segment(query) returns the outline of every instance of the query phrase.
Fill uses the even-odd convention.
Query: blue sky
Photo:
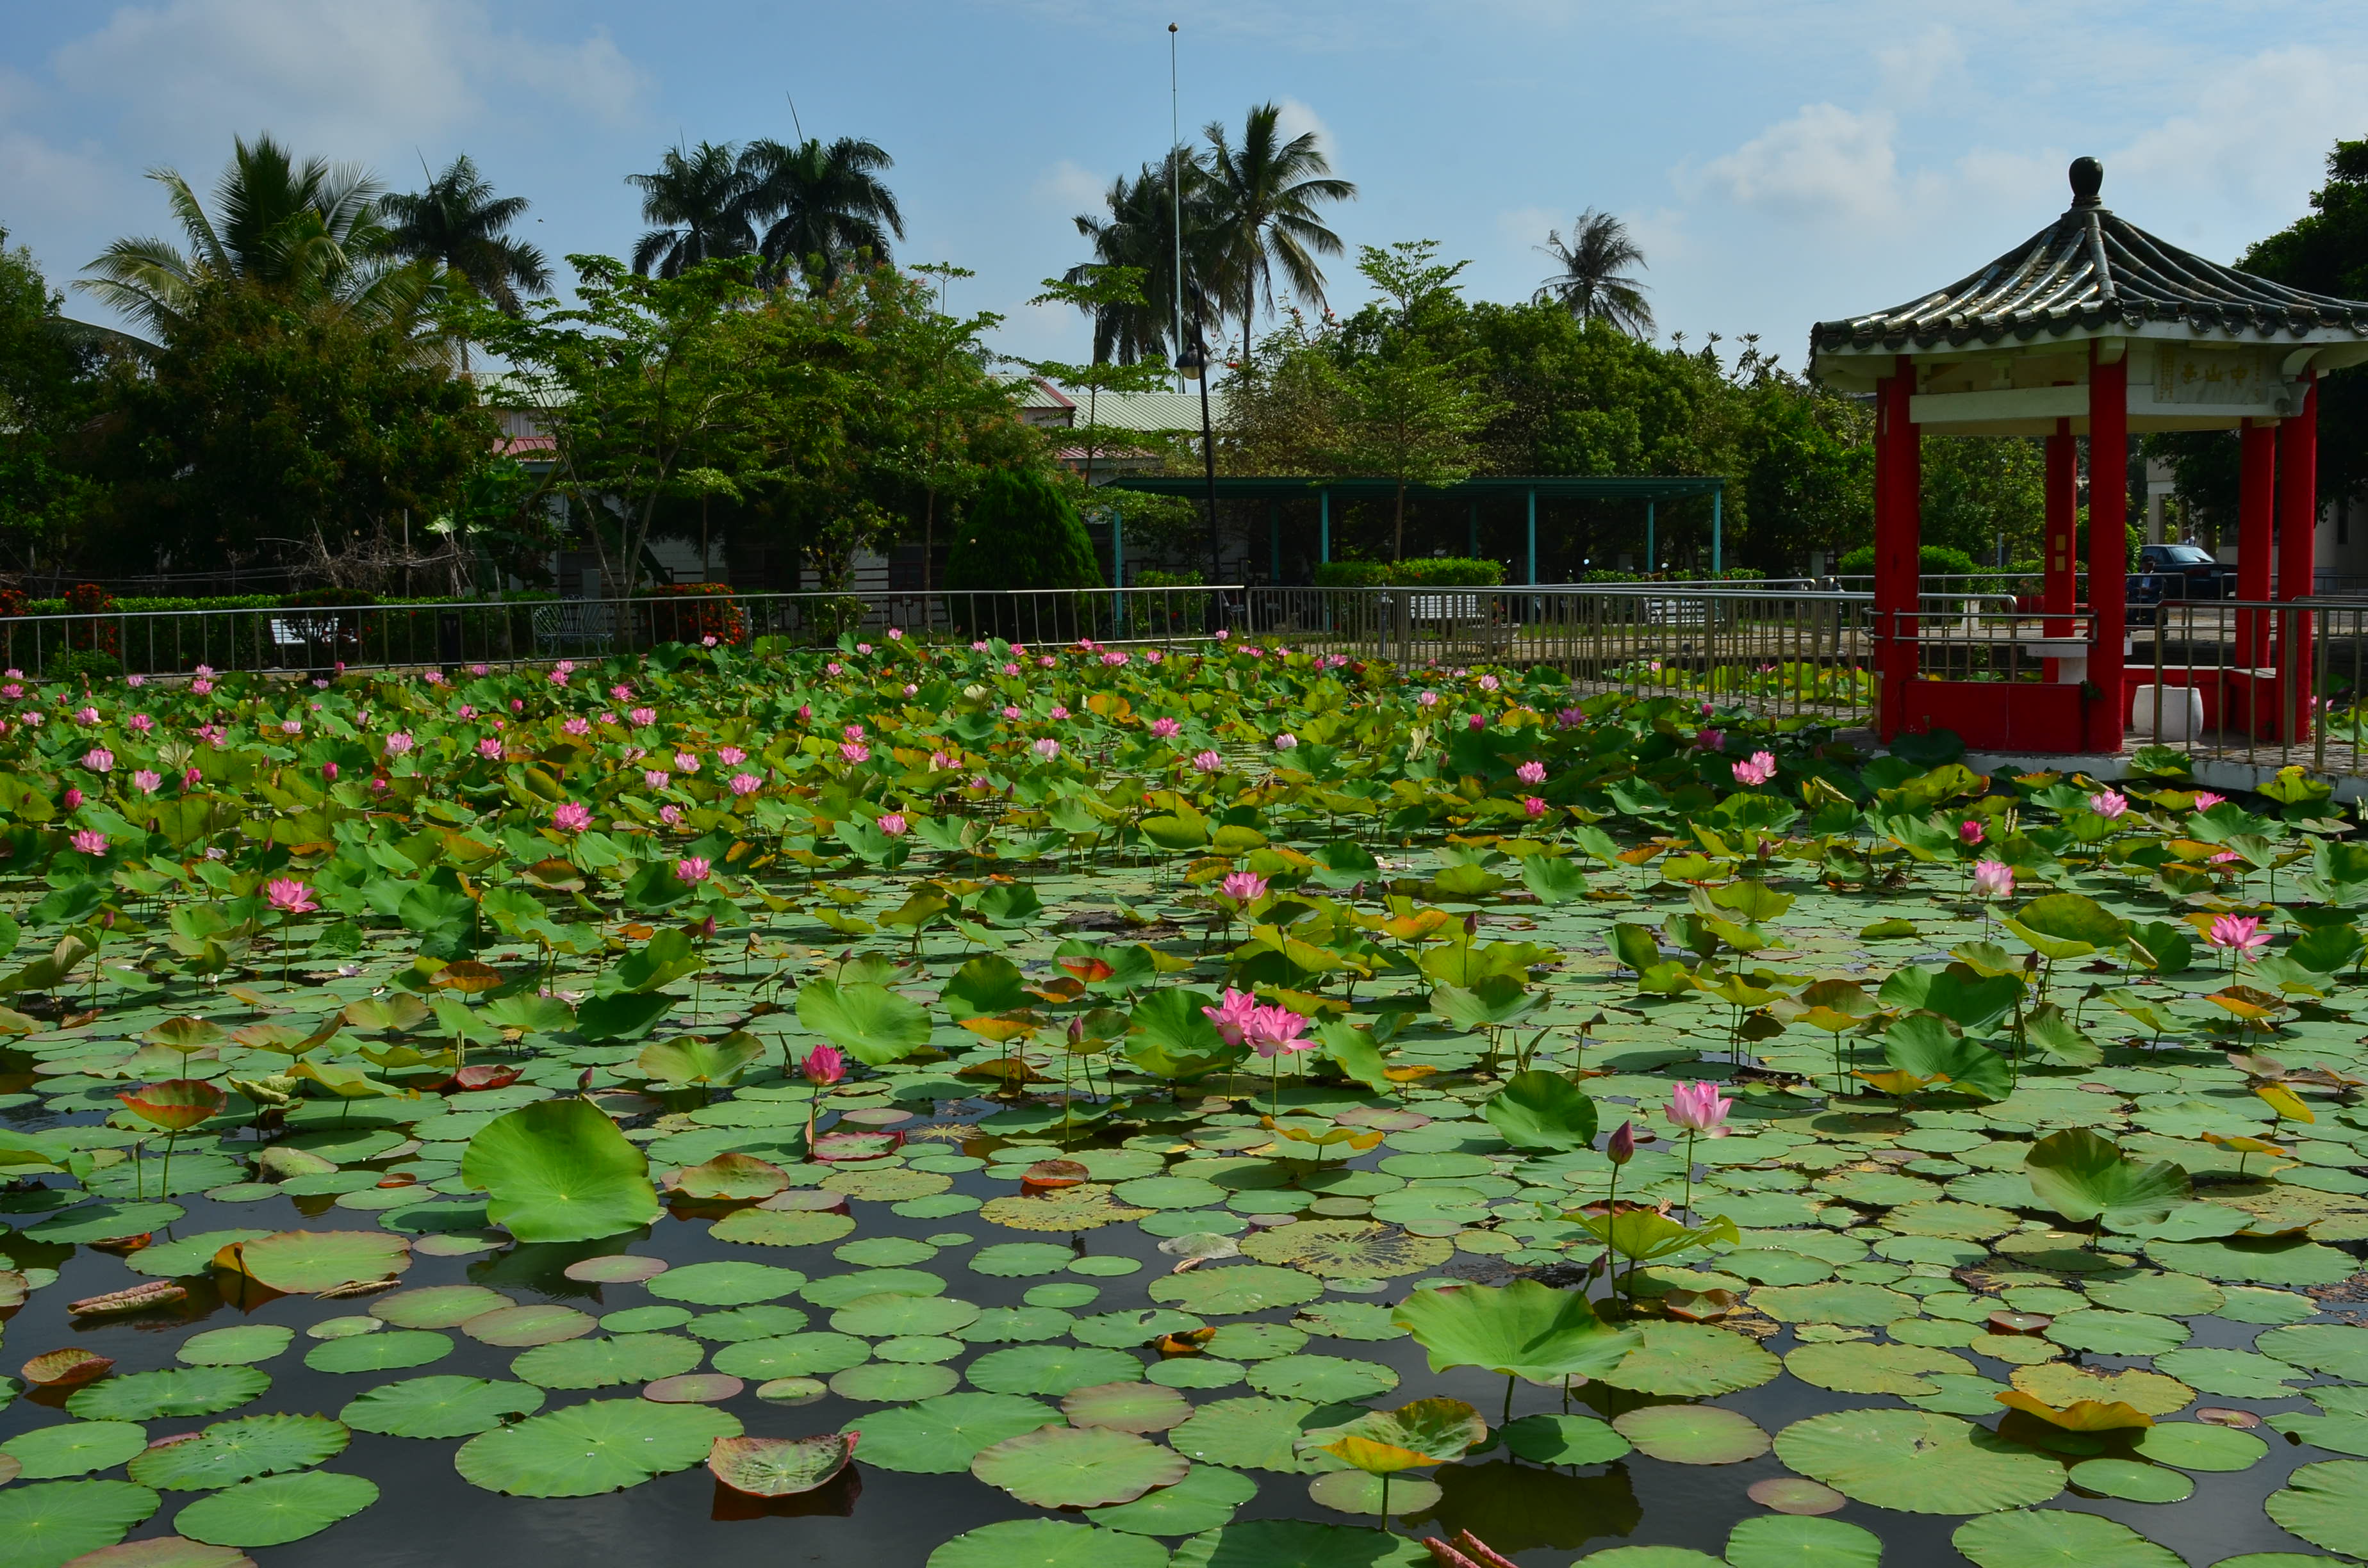
[[[525,228],[548,253],[628,250],[641,226],[624,177],[676,142],[792,135],[789,95],[808,135],[866,135],[891,151],[910,237],[899,258],[974,267],[949,303],[1006,313],[997,346],[1022,356],[1084,357],[1079,318],[1024,305],[1039,280],[1084,256],[1069,218],[1167,143],[1169,20],[1178,22],[1185,130],[1272,98],[1295,127],[1314,129],[1362,195],[1335,222],[1349,244],[1428,237],[1468,259],[1474,296],[1519,298],[1546,269],[1532,247],[1589,204],[1625,217],[1647,250],[1652,299],[1665,331],[1759,333],[1796,366],[1810,322],[1892,303],[1951,280],[2037,229],[2065,205],[2064,164],[2079,153],[2104,158],[2108,205],[2163,236],[2223,260],[2301,211],[2334,138],[2367,136],[2368,6],[2301,0],[2130,4],[1599,4],[1565,0],[861,0],[861,4],[486,0],[143,0],[117,6],[9,3],[0,40],[0,222],[61,284],[115,234],[166,230],[162,196],[141,172],[165,164],[207,185],[238,134],[268,130],[303,150],[366,162],[400,189],[461,150],[536,207]],[[1346,260],[1328,266],[1338,306],[1363,296]]]

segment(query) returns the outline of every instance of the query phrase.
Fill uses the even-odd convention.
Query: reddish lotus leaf
[[[496,989],[504,983],[504,978],[497,970],[478,960],[461,960],[449,964],[428,982],[435,988],[451,990],[472,995]]]
[[[506,1088],[518,1081],[523,1070],[512,1066],[485,1064],[462,1067],[440,1086],[443,1093],[450,1094],[480,1092]]]
[[[124,1542],[85,1553],[72,1560],[77,1568],[255,1568],[254,1560],[237,1549],[199,1543],[175,1534]]]
[[[738,1395],[746,1386],[743,1380],[735,1376],[718,1373],[686,1373],[655,1381],[644,1386],[641,1397],[660,1403],[720,1403]]]
[[[1111,965],[1098,957],[1087,956],[1073,956],[1058,960],[1059,966],[1081,982],[1088,984],[1110,978],[1116,972]]]
[[[792,1188],[765,1199],[757,1206],[768,1210],[780,1211],[849,1212],[846,1195],[825,1188]]]
[[[649,1256],[620,1254],[583,1259],[567,1266],[564,1272],[567,1278],[582,1282],[607,1283],[639,1283],[666,1271],[668,1266],[664,1260]]]
[[[716,1439],[706,1463],[717,1479],[734,1491],[757,1496],[778,1497],[811,1491],[829,1482],[850,1463],[860,1434],[850,1432],[798,1438],[728,1437]]]
[[[2200,1407],[2194,1413],[2197,1420],[2203,1423],[2239,1429],[2249,1429],[2261,1426],[2263,1419],[2258,1413],[2248,1410],[2225,1407]]]
[[[878,1132],[834,1132],[820,1135],[814,1142],[811,1153],[814,1160],[826,1163],[846,1163],[882,1158],[902,1145],[902,1134],[894,1131]]]
[[[152,1244],[154,1233],[141,1233],[134,1234],[98,1239],[85,1244],[93,1249],[121,1256],[142,1250]]]
[[[112,1358],[79,1347],[69,1347],[41,1354],[22,1364],[20,1374],[28,1384],[56,1388],[73,1387],[93,1381],[106,1375],[115,1364]]]
[[[1027,1168],[1022,1176],[1023,1189],[1042,1191],[1075,1187],[1087,1180],[1090,1175],[1088,1167],[1077,1162],[1056,1159],[1038,1161]]]
[[[160,1130],[173,1134],[197,1127],[219,1111],[226,1100],[222,1091],[201,1079],[172,1079],[145,1085],[135,1090],[116,1096],[139,1119]]]
[[[187,1299],[187,1289],[169,1280],[157,1280],[123,1290],[74,1301],[69,1306],[70,1314],[93,1315],[131,1312],[179,1302]]]
[[[787,1189],[790,1176],[780,1166],[746,1153],[728,1152],[674,1173],[666,1184],[669,1189],[697,1199],[739,1201],[768,1199]]]
[[[1988,1325],[1996,1332],[2008,1335],[2034,1335],[2042,1333],[2053,1324],[2053,1317],[2044,1314],[2000,1310],[1990,1313],[1987,1319]]]

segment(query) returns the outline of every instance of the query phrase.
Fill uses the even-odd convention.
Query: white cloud
[[[1812,104],[1702,168],[1702,184],[1738,204],[1804,222],[1891,222],[1898,217],[1905,197],[1894,146],[1897,121],[1888,110],[1852,111],[1830,103]]]
[[[1880,47],[1874,51],[1884,98],[1896,102],[1927,101],[1948,79],[1961,75],[1966,62],[1964,49],[1952,28],[1935,24],[1915,37]]]
[[[2105,200],[2114,205],[2113,186],[2123,181],[2171,193],[2192,207],[2202,198],[2243,211],[2290,214],[2319,179],[2328,149],[2337,138],[2359,133],[2358,78],[2362,63],[2315,47],[2276,50],[2214,68],[2197,110],[2174,115],[2144,131],[2110,156]],[[2180,101],[2197,102],[2197,97],[2182,95]]]
[[[1343,166],[1342,147],[1338,135],[1311,106],[1295,97],[1284,97],[1275,100],[1278,108],[1277,128],[1280,138],[1287,142],[1304,133],[1314,133],[1319,149],[1329,161],[1337,175]]]
[[[1076,212],[1099,210],[1109,181],[1103,176],[1064,157],[1042,172],[1032,186],[1031,196],[1039,202],[1065,215]]]

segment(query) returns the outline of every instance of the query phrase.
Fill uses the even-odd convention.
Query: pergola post
[[[2316,372],[2305,380],[2299,411],[2283,421],[2277,429],[2279,565],[2275,597],[2281,603],[2310,597],[2314,590],[2317,507],[2316,491]],[[2308,610],[2297,608],[2279,615],[2283,624],[2277,654],[2283,712],[2289,722],[2280,733],[2289,745],[2308,738],[2313,696],[2313,639]]]
[[[2237,593],[2241,601],[2267,602],[2271,597],[2274,513],[2277,470],[2277,434],[2275,422],[2248,420],[2240,428],[2240,470],[2237,506],[2238,547]],[[2237,619],[2237,643],[2239,663],[2251,669],[2268,665],[2271,628],[2267,614],[2240,610]]]
[[[1873,598],[1875,649],[1879,685],[1877,721],[1880,738],[1887,744],[1904,726],[1908,683],[1916,677],[1918,665],[1917,604],[1920,583],[1920,464],[1916,426],[1909,415],[1914,372],[1903,358],[1893,374],[1882,379],[1877,386],[1874,495],[1876,551]]]
[[[2123,687],[2127,556],[2127,365],[2124,340],[2108,339],[2092,341],[2089,390],[2089,598],[2091,620],[2089,683],[2092,690],[2085,703],[2084,744],[2089,751],[2118,756],[2123,748],[2126,709]]]
[[[1269,500],[1270,563],[1270,584],[1280,585],[1281,570],[1281,556],[1280,506],[1280,500]]]
[[[1114,607],[1120,630],[1116,634],[1125,636],[1126,615],[1125,579],[1121,510],[1114,504],[1111,510],[1112,564],[1113,586],[1117,591]]]
[[[2044,452],[2044,559],[2042,608],[2047,617],[2044,634],[2059,639],[2072,634],[2071,619],[2078,604],[2077,543],[2078,481],[2076,438],[2071,433],[2069,418],[2058,418],[2055,432],[2046,437]]]
[[[1330,526],[1329,488],[1319,490],[1320,520],[1319,563],[1330,562]]]
[[[1645,566],[1645,574],[1649,577],[1657,572],[1656,543],[1656,502],[1648,499],[1646,516],[1646,546]]]
[[[1712,529],[1712,576],[1714,581],[1723,577],[1723,486],[1712,492],[1713,506]]]
[[[1536,493],[1533,487],[1527,494],[1527,582],[1534,585],[1539,581],[1537,563],[1537,503]]]
[[[1477,519],[1477,502],[1475,498],[1468,502],[1467,523],[1467,558],[1477,559],[1479,551],[1479,534]]]

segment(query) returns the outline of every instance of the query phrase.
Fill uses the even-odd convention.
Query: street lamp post
[[[1212,589],[1208,629],[1213,632],[1225,629],[1225,615],[1222,593],[1222,547],[1218,529],[1213,437],[1209,398],[1208,358],[1201,323],[1195,318],[1192,339],[1178,356],[1177,368],[1187,380],[1200,382],[1200,391],[1211,564],[1209,582]]]

